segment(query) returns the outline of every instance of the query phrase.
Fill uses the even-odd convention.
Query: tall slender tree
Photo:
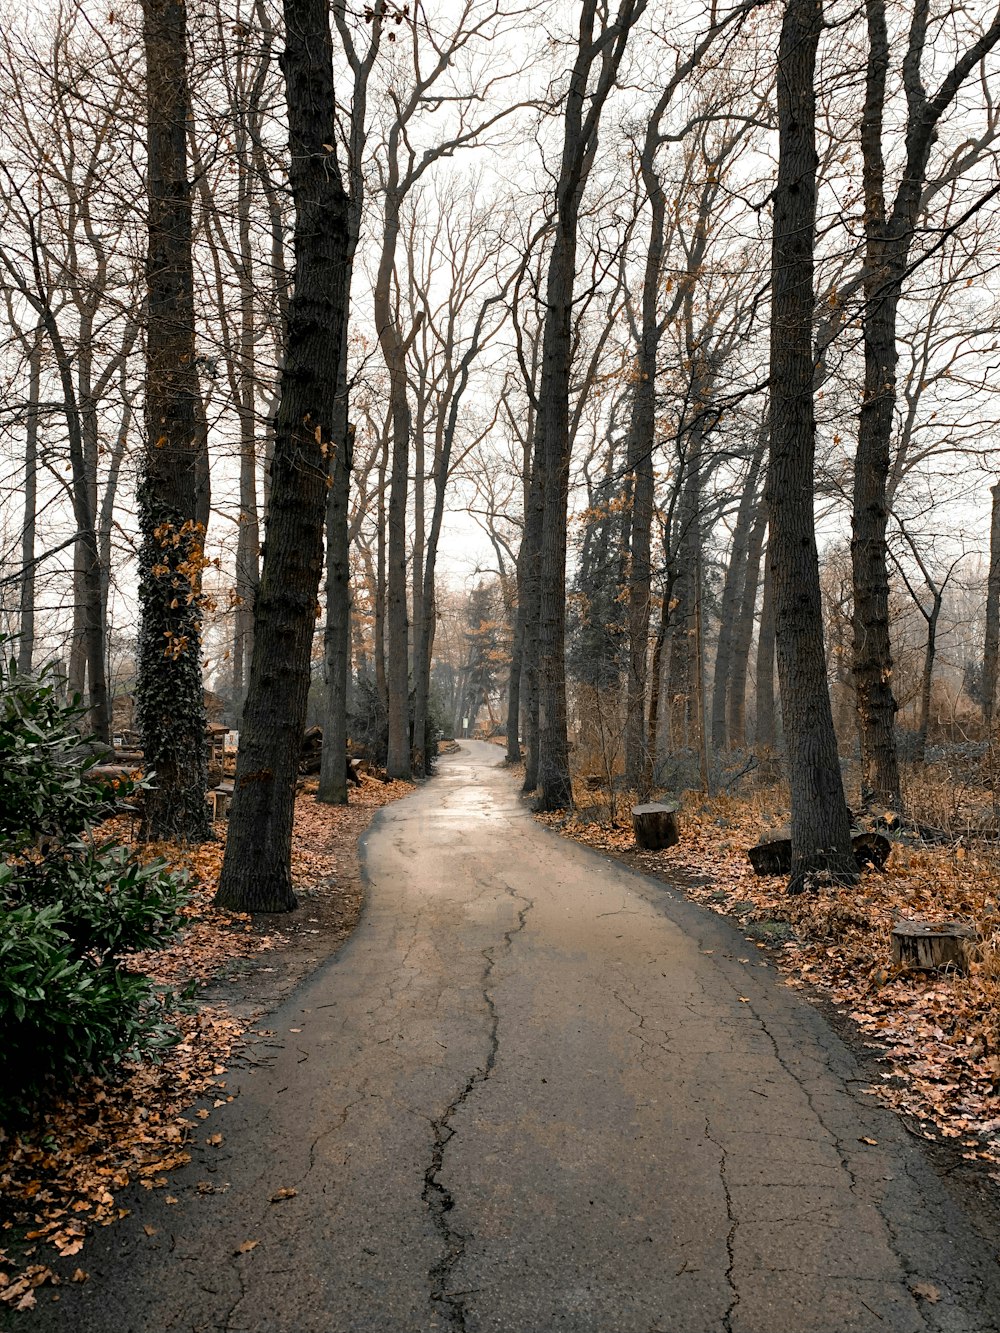
[[[565,100],[563,143],[555,196],[553,238],[545,289],[546,310],[535,449],[535,467],[542,497],[542,523],[540,548],[539,667],[539,807],[548,811],[572,806],[565,672],[567,516],[572,441],[569,404],[573,346],[572,323],[579,217],[583,194],[596,156],[601,116],[616,81],[630,32],[645,9],[648,0],[622,0],[613,20],[595,0],[582,0],[575,56]]]
[[[814,507],[815,451],[814,369],[812,340],[817,173],[815,69],[823,18],[822,0],[786,0],[779,47],[777,90],[779,161],[773,208],[770,392],[770,453],[767,486],[779,680],[791,795],[792,873],[788,891],[802,891],[812,874],[825,873],[842,882],[857,878],[827,683]]]
[[[853,494],[854,672],[862,748],[864,794],[889,807],[901,808],[902,799],[894,730],[897,704],[893,694],[886,531],[888,516],[887,490],[897,394],[897,317],[921,210],[926,206],[925,191],[930,159],[941,121],[969,76],[1000,41],[1000,12],[954,63],[932,95],[926,91],[922,71],[930,19],[929,0],[915,0],[901,69],[906,103],[904,166],[895,196],[888,201],[883,141],[890,49],[885,0],[866,0],[869,52],[862,131],[865,249],[862,277],[864,299],[862,322],[865,363],[864,395],[861,408]],[[976,163],[985,144],[973,141],[964,146],[951,166],[952,176]],[[998,126],[991,122],[986,141],[996,136]]]
[[[348,295],[349,205],[336,155],[336,111],[331,30],[326,0],[284,0],[286,38],[281,63],[285,80],[289,135],[289,182],[294,205],[294,287],[288,310],[287,348],[275,421],[270,498],[264,555],[256,604],[256,629],[225,856],[216,902],[229,909],[272,912],[291,910],[296,904],[291,877],[291,843],[297,763],[305,719],[318,594],[323,562],[323,531],[331,454],[343,444],[335,435],[338,374]]]

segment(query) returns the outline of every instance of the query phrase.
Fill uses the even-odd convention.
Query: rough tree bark
[[[291,878],[291,844],[297,762],[304,726],[323,547],[329,457],[338,445],[334,433],[337,381],[347,297],[348,203],[336,157],[336,116],[331,37],[326,0],[284,0],[286,42],[281,64],[285,79],[289,129],[289,182],[294,203],[295,280],[289,307],[287,348],[275,425],[270,503],[256,617],[256,631],[225,855],[216,903],[231,910],[285,912],[296,905]]]
[[[761,615],[756,657],[755,716],[755,744],[758,748],[773,749],[777,740],[775,685],[775,642],[774,583],[771,554],[771,544],[768,539],[765,551]]]
[[[138,493],[141,540],[139,590],[141,613],[138,646],[136,713],[148,773],[155,773],[155,782],[143,801],[143,838],[203,841],[212,835],[205,794],[207,782],[206,725],[202,677],[200,583],[204,560],[204,525],[198,521],[200,449],[193,287],[191,197],[187,168],[187,125],[191,107],[187,76],[186,10],[181,0],[144,0],[143,11],[147,78],[148,230],[145,456]]]
[[[779,161],[774,199],[770,381],[770,455],[767,486],[779,677],[791,796],[792,873],[788,891],[802,891],[811,875],[826,874],[836,882],[853,882],[857,877],[827,685],[814,507],[815,429],[812,336],[817,157],[815,142],[815,59],[823,23],[822,0],[786,0],[779,47],[777,90]]]

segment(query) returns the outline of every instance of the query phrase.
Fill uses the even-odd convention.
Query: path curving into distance
[[[132,1195],[136,1215],[94,1237],[84,1256],[92,1279],[18,1321],[17,1328],[104,1333],[428,1333],[899,1333],[1000,1331],[1000,1278],[993,1250],[978,1238],[896,1119],[860,1093],[863,1082],[850,1054],[816,1011],[784,986],[734,928],[661,886],[545,831],[530,819],[495,746],[466,743],[417,794],[382,811],[367,839],[368,901],[352,940],[265,1022],[277,1035],[252,1051],[262,1064],[235,1075],[241,1095],[197,1128],[198,1139],[222,1132],[222,1148],[195,1148],[193,1163],[171,1179],[172,1207],[157,1192]],[[296,1197],[270,1203],[277,1190],[291,1188]]]

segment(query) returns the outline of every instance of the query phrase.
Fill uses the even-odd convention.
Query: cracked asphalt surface
[[[549,833],[530,820],[493,746],[468,742],[417,795],[384,809],[367,840],[368,901],[361,923],[344,949],[266,1021],[273,1034],[251,1048],[252,1066],[228,1078],[241,1095],[197,1127],[193,1161],[163,1190],[132,1195],[133,1217],[96,1235],[81,1258],[92,1279],[18,1322],[18,1328],[108,1332],[421,1333],[427,1330],[600,1333],[984,1333],[1000,1329],[1000,1277],[996,1259],[898,1122],[866,1096],[854,1058],[817,1012],[786,988],[737,930],[667,889]],[[277,1190],[291,1188],[296,1197],[270,1203]]]

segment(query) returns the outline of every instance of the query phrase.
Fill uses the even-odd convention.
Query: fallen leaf
[[[89,1274],[84,1270],[77,1268],[72,1275],[72,1282],[77,1283],[85,1283],[89,1278]]]
[[[145,1223],[143,1229],[148,1238],[157,1235],[157,1228]]]
[[[206,1143],[212,1146],[219,1146],[223,1141],[223,1133],[216,1133],[211,1135],[206,1139]]]
[[[256,1248],[259,1244],[259,1240],[253,1239],[255,1240],[247,1240],[240,1244],[235,1253],[240,1254],[249,1252]]]
[[[877,1146],[878,1140],[865,1136],[859,1138],[858,1142],[871,1146]]]
[[[941,1298],[940,1290],[935,1286],[928,1282],[915,1282],[910,1284],[910,1290],[917,1297],[930,1303],[937,1303]]]
[[[277,1190],[271,1197],[271,1202],[275,1202],[297,1196],[298,1190],[292,1187],[284,1187]]]

